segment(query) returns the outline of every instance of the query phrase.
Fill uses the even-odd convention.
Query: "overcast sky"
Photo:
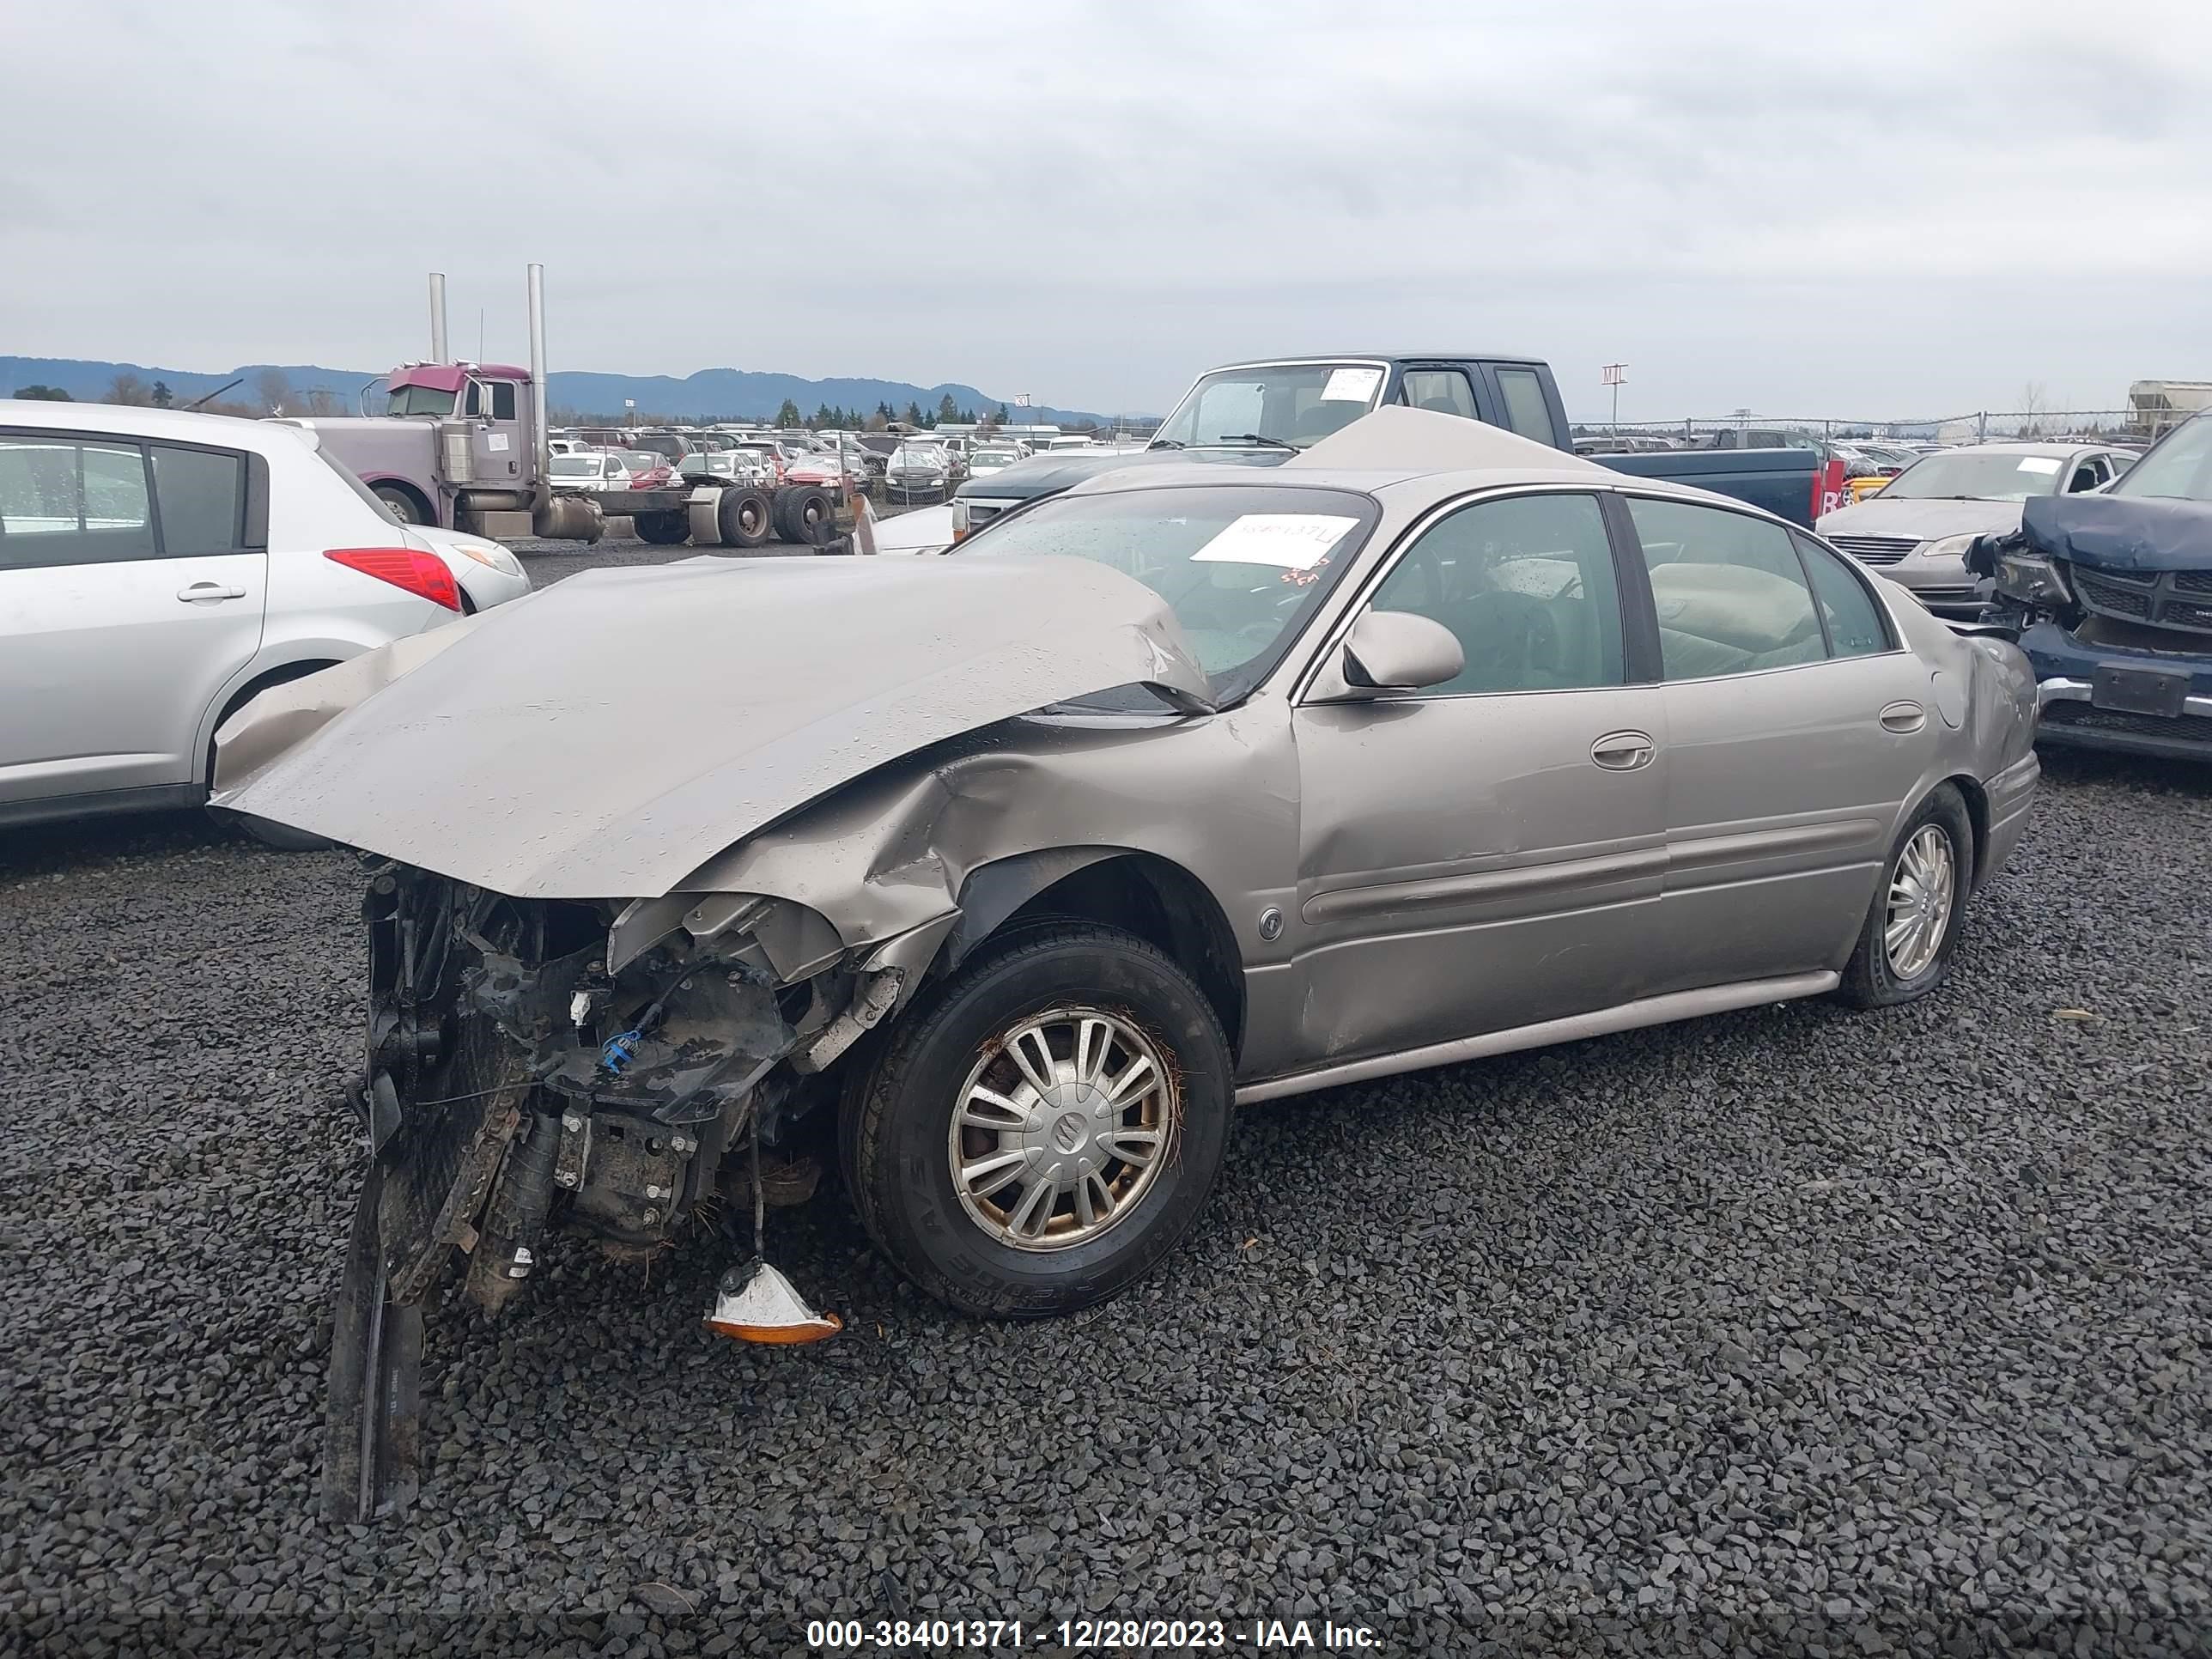
[[[423,272],[449,273],[455,349],[496,359],[523,355],[523,264],[546,263],[552,367],[679,375],[706,366],[959,382],[1069,407],[1159,411],[1209,362],[1292,350],[1505,349],[1551,358],[1577,415],[1603,412],[1600,365],[1626,362],[1624,419],[1729,412],[1886,417],[2014,406],[2030,381],[2057,407],[2116,407],[2134,377],[2212,378],[2212,5],[2052,3],[1845,8],[1826,3],[1141,4],[612,3],[71,3],[0,8],[9,143],[0,146],[0,353],[114,359],[204,371],[265,361],[376,369],[427,350]]]

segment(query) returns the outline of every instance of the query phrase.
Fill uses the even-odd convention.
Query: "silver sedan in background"
[[[1821,516],[1815,528],[1828,541],[1914,594],[1936,615],[1970,620],[1980,615],[1992,594],[1991,584],[1970,574],[1964,562],[1967,546],[1979,535],[2017,531],[2022,502],[2032,496],[2098,490],[2131,465],[2135,453],[2106,444],[2015,441],[1949,449],[1918,459],[1872,496]]]

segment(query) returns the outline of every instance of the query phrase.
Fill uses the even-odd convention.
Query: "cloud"
[[[1857,15],[1773,4],[1165,5],[974,10],[857,4],[820,14],[743,3],[634,16],[580,0],[469,6],[232,3],[218,13],[82,0],[10,15],[11,127],[40,138],[0,150],[11,246],[0,268],[0,350],[217,368],[252,360],[378,367],[423,349],[422,272],[449,272],[456,345],[507,357],[522,350],[521,264],[545,260],[556,366],[679,374],[708,366],[950,380],[1103,410],[1161,409],[1209,361],[1279,349],[1504,347],[1551,356],[1577,410],[1599,408],[1598,364],[1630,363],[1624,413],[1883,413],[1990,406],[2036,380],[2058,401],[2109,407],[2137,374],[2212,374],[2212,310],[2199,297],[2212,229],[2212,12],[2189,3],[2081,10],[2044,0]]]

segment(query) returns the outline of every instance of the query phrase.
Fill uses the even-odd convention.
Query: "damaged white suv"
[[[359,1096],[373,1148],[334,1350],[331,1507],[355,1515],[404,1487],[409,1400],[422,1304],[450,1273],[491,1310],[523,1286],[555,1228],[643,1258],[727,1197],[755,1258],[726,1276],[709,1322],[735,1335],[792,1341],[836,1329],[758,1260],[761,1212],[801,1118],[834,1114],[853,1203],[877,1245],[919,1285],[974,1313],[1049,1315],[1109,1297],[1156,1265],[1192,1224],[1221,1165],[1232,1103],[1720,1010],[1836,991],[1863,1006],[1911,1000],[1943,982],[1970,896],[2017,842],[2035,781],[2033,681],[2012,644],[1960,636],[1819,542],[1736,501],[1627,477],[1461,418],[1382,410],[1272,471],[1175,465],[1098,478],[1000,521],[945,560],[696,562],[581,574],[504,610],[267,693],[222,734],[217,805],[361,848],[370,860],[371,1029]]]

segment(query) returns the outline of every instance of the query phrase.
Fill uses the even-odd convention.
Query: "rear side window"
[[[1866,582],[1849,567],[1850,562],[1809,538],[1792,537],[1809,575],[1828,635],[1831,657],[1842,658],[1883,653],[1894,647],[1887,623]]]
[[[0,567],[22,568],[152,558],[156,550],[144,454],[138,447],[34,434],[0,434]]]
[[[516,417],[516,387],[512,382],[495,382],[491,385],[492,400],[492,419],[502,421],[512,421]]]
[[[1404,376],[1404,399],[1410,406],[1472,419],[1477,416],[1472,389],[1464,372],[1455,369],[1407,369]]]
[[[151,447],[155,491],[164,552],[172,557],[236,551],[243,544],[245,493],[243,458],[233,453],[186,449],[156,444]]]
[[[1790,535],[1781,526],[1743,514],[1695,504],[1630,497],[1627,501],[1650,575],[1659,627],[1664,675],[1668,681],[1702,678],[1820,661],[1827,653],[1821,623]]]
[[[1548,445],[1553,441],[1553,422],[1540,376],[1533,370],[1501,367],[1494,372],[1504,404],[1505,424],[1516,434]]]

